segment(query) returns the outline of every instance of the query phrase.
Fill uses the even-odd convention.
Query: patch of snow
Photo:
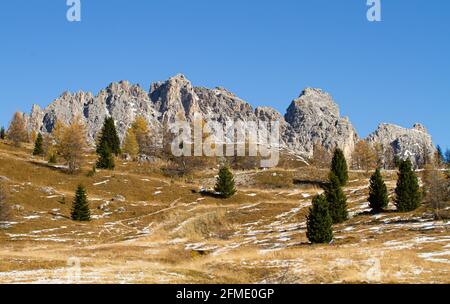
[[[106,184],[109,182],[110,182],[110,180],[107,180],[100,182],[92,184],[95,186]]]

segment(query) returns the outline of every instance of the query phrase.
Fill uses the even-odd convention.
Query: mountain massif
[[[76,116],[81,117],[86,125],[88,141],[93,144],[106,116],[110,116],[114,118],[120,139],[124,138],[127,130],[138,115],[144,117],[155,132],[160,131],[165,121],[172,121],[181,116],[191,121],[195,112],[201,113],[204,119],[224,123],[228,120],[257,121],[279,121],[281,128],[281,145],[302,156],[312,157],[314,144],[318,144],[331,151],[336,147],[342,148],[346,156],[350,158],[356,144],[360,139],[355,129],[347,117],[341,117],[338,106],[331,95],[319,89],[308,88],[302,91],[299,97],[292,102],[284,116],[271,107],[259,107],[255,108],[226,89],[219,87],[212,89],[194,86],[185,76],[180,74],[165,81],[151,84],[149,92],[126,81],[111,84],[94,96],[91,92],[64,93],[44,109],[34,104],[30,114],[24,114],[30,131],[50,133],[58,120],[68,124]],[[385,149],[391,149],[395,155],[401,158],[409,157],[416,165],[423,164],[426,159],[434,157],[435,149],[431,137],[422,125],[416,124],[411,130],[390,124],[381,124],[378,129],[365,140],[371,143],[376,143]]]

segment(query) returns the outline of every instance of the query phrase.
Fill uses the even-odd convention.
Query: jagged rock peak
[[[394,124],[382,123],[378,127],[373,133],[368,136],[366,140],[370,143],[378,143],[386,150],[390,149],[395,154],[393,155],[403,159],[410,159],[414,165],[418,167],[423,165],[432,159],[433,159],[436,149],[433,143],[431,136],[423,125],[418,123],[414,124],[411,129],[405,128]]]
[[[287,132],[287,141],[293,149],[298,149],[308,156],[312,156],[314,143],[318,143],[330,151],[337,147],[341,148],[344,152],[347,158],[350,158],[355,145],[359,138],[349,119],[340,117],[339,107],[334,101],[331,95],[319,89],[309,88],[305,88],[297,99],[293,100],[286,113],[285,119],[291,128]]]

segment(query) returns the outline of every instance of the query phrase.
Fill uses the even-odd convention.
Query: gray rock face
[[[330,151],[334,150],[337,147],[341,148],[348,159],[350,159],[355,145],[358,140],[358,136],[352,125],[347,118],[341,118],[338,107],[329,94],[319,89],[306,88],[298,98],[294,100],[288,109],[284,119],[289,125],[285,134],[285,139],[289,147],[293,149],[302,149],[305,155],[312,156],[314,143],[318,143]]]
[[[152,107],[148,94],[137,85],[131,85],[125,81],[110,84],[107,88],[99,92],[98,96],[93,96],[92,93],[79,92],[74,94],[67,92],[63,93],[60,97],[55,100],[43,111],[39,106],[34,105],[30,115],[27,119],[29,128],[38,132],[49,133],[54,129],[55,125],[58,120],[68,125],[75,117],[79,117],[85,123],[87,133],[88,141],[93,144],[99,131],[101,130],[105,117],[112,116],[115,120],[120,139],[124,138],[126,131],[133,122],[137,115],[143,115],[147,120],[151,126],[158,125],[157,119],[158,114]]]
[[[30,115],[26,117],[29,129],[45,133],[52,132],[57,119],[68,125],[77,115],[86,125],[88,140],[92,145],[102,127],[105,117],[110,116],[114,118],[120,139],[124,138],[126,131],[138,115],[144,116],[154,134],[160,134],[163,123],[182,118],[191,121],[196,112],[200,112],[205,120],[223,123],[231,120],[271,122],[276,121],[280,122],[281,145],[299,155],[308,157],[312,155],[314,143],[319,143],[329,150],[340,147],[349,159],[358,139],[357,133],[347,118],[340,117],[339,108],[330,95],[319,89],[305,89],[298,98],[293,101],[284,117],[274,109],[267,107],[259,107],[255,109],[249,104],[220,86],[214,89],[195,87],[182,75],[177,75],[164,82],[153,83],[148,93],[139,86],[130,84],[126,81],[111,84],[95,96],[91,93],[80,92],[73,94],[66,92],[44,109],[34,105]],[[418,155],[420,151],[413,150],[423,143],[429,148],[432,144],[429,135],[418,126],[412,131],[400,131],[396,128],[389,128],[377,131],[370,137],[372,141],[379,141],[383,144],[396,146],[400,154],[409,151]]]
[[[420,167],[428,161],[434,158],[434,154],[436,150],[431,137],[424,126],[420,124],[415,124],[412,129],[405,128],[391,124],[380,124],[377,130],[368,136],[366,140],[370,143],[379,143],[385,149],[392,149],[394,155],[404,160],[409,158],[415,167]]]

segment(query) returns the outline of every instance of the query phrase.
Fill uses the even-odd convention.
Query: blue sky
[[[83,90],[97,92],[111,82],[126,79],[148,89],[152,81],[163,80],[178,73],[184,73],[195,85],[211,87],[223,86],[255,106],[264,105],[273,106],[283,114],[290,103],[306,87],[319,87],[331,93],[340,106],[342,114],[348,116],[362,137],[374,130],[380,122],[390,122],[409,127],[416,122],[423,122],[433,136],[435,143],[450,148],[450,140],[448,123],[450,114],[450,0],[382,0],[382,22],[371,23],[366,20],[366,0],[222,0],[82,0],[82,22],[70,24],[66,19],[66,0],[17,0],[2,2],[0,12],[0,105],[0,124],[7,125],[14,110],[29,111],[33,102],[45,106],[66,90],[73,91]]]

